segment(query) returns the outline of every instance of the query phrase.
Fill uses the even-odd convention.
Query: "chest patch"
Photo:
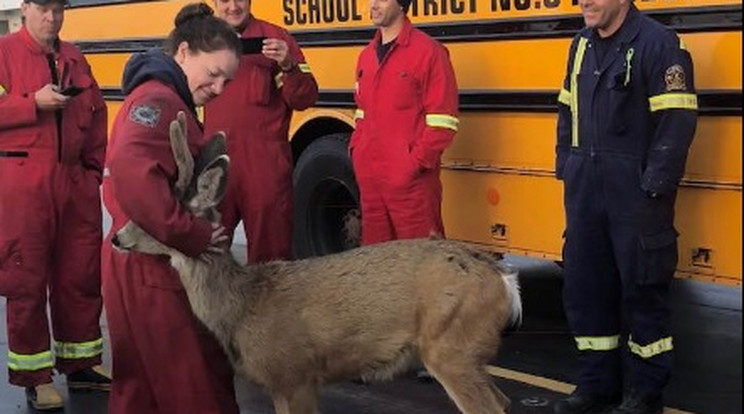
[[[132,107],[129,113],[129,119],[134,122],[142,125],[146,127],[153,128],[157,126],[160,120],[161,110],[160,108],[152,105],[138,105],[133,107]]]
[[[666,70],[664,79],[666,84],[666,91],[686,91],[685,72],[681,65],[676,64],[671,66]]]

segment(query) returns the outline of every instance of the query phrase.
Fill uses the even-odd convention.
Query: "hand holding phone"
[[[249,37],[245,38],[241,38],[242,48],[242,54],[258,54],[262,53],[264,41],[267,37]]]
[[[70,85],[60,91],[59,93],[66,96],[72,97],[76,96],[81,93],[84,89],[83,88],[72,85]]]

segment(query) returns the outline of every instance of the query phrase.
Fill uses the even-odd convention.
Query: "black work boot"
[[[111,376],[99,365],[98,365],[72,373],[66,374],[68,387],[71,390],[92,391],[109,391],[111,387]]]
[[[553,408],[555,414],[603,414],[607,413],[620,402],[620,397],[612,397],[574,391],[571,395],[555,404]]]
[[[634,391],[631,391],[623,400],[621,404],[612,411],[611,414],[661,414],[663,410],[663,402],[660,395],[646,394]]]

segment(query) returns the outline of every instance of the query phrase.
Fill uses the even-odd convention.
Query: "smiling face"
[[[588,28],[596,29],[602,37],[607,37],[615,33],[621,26],[624,20],[630,5],[630,0],[579,0],[585,24]]]
[[[57,38],[62,26],[64,18],[64,6],[62,1],[51,1],[44,5],[37,4],[32,2],[23,2],[21,5],[21,12],[24,18],[24,24],[29,33],[40,45],[51,47]]]
[[[402,20],[405,14],[397,0],[370,0],[370,16],[374,25],[378,27],[387,27],[391,26],[400,20]]]
[[[222,19],[235,29],[238,29],[244,26],[250,15],[251,5],[251,0],[214,0],[214,6],[217,17]]]
[[[234,76],[239,64],[239,60],[235,53],[228,49],[217,50],[212,52],[190,51],[187,42],[181,42],[174,57],[186,75],[188,83],[194,102],[197,106],[203,105],[223,92],[226,85]]]

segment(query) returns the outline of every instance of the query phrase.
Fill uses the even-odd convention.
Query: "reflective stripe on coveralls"
[[[277,89],[281,89],[282,88],[284,84],[283,80],[284,74],[284,72],[279,72],[274,78]],[[300,71],[301,72],[305,74],[312,74],[309,64],[303,63],[297,65],[297,66]]]
[[[642,346],[632,341],[632,338],[629,339],[628,344],[630,352],[645,359],[648,359],[660,354],[674,350],[673,349],[673,344],[672,337],[666,337],[647,345]]]
[[[572,116],[572,147],[579,147],[579,102],[578,77],[583,61],[584,56],[588,41],[586,37],[581,37],[578,46],[574,59],[571,80],[571,91],[570,95],[571,99],[570,104]]]
[[[365,114],[364,110],[360,109],[355,110],[354,119],[356,121],[362,119],[364,119],[365,115]]]
[[[430,127],[439,128],[443,128],[450,129],[454,131],[458,131],[459,119],[455,117],[449,115],[443,114],[426,114],[426,125]]]
[[[92,341],[78,343],[66,342],[55,342],[54,345],[55,355],[60,358],[73,359],[87,358],[102,354],[103,350],[103,338],[99,338]]]
[[[8,369],[16,371],[35,371],[47,368],[52,368],[54,364],[53,357],[51,351],[46,351],[39,353],[27,355],[23,355],[10,351],[8,353]]]
[[[613,336],[587,337],[576,337],[574,338],[576,342],[578,350],[583,351],[587,350],[596,351],[610,351],[619,348],[620,335],[615,335]]]
[[[696,94],[684,93],[666,93],[659,95],[649,97],[650,111],[653,112],[670,109],[683,109],[698,110],[698,102]]]

